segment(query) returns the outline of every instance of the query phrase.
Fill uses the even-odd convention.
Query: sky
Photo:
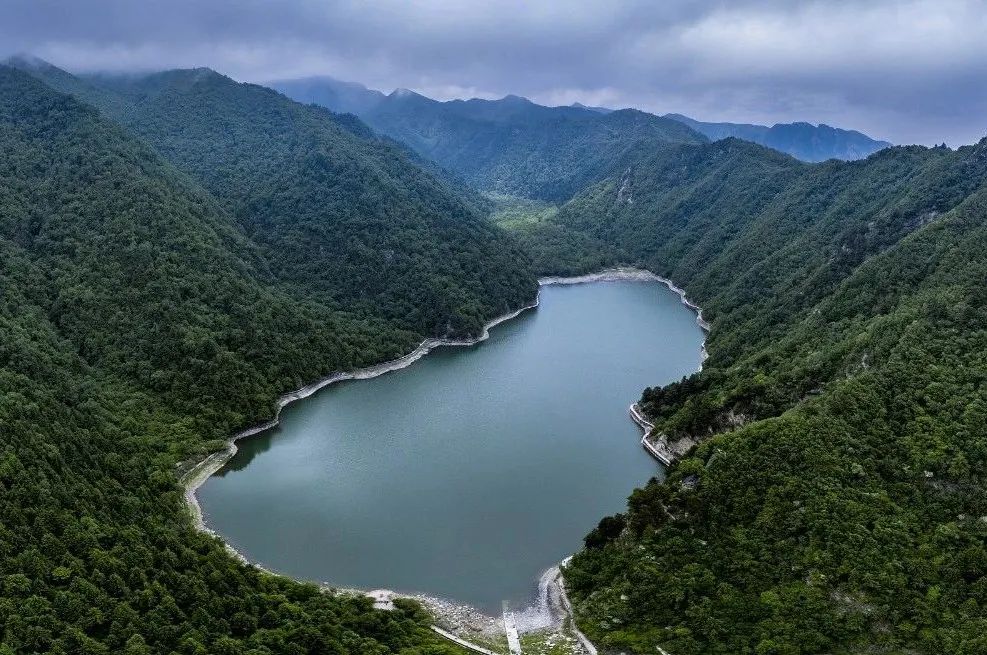
[[[207,66],[239,80],[258,82],[322,74],[388,91],[402,86],[439,99],[522,95],[540,103],[634,107],[657,113],[677,112],[703,120],[773,124],[799,120],[861,130],[870,136],[898,143],[963,145],[987,136],[987,0],[834,0],[810,2],[795,0],[603,0],[599,1],[449,0],[168,0],[0,0],[0,54],[31,53],[73,72],[139,70]]]

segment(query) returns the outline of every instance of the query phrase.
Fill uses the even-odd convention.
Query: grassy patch
[[[487,196],[495,205],[490,217],[493,222],[507,230],[516,230],[523,227],[549,221],[558,214],[558,206],[544,201],[521,198],[500,194],[488,194]]]

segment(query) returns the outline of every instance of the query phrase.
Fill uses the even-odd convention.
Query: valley
[[[987,645],[987,294],[987,139],[962,147],[891,146],[842,160],[804,161],[764,145],[644,111],[541,106],[522,98],[439,102],[413,92],[375,95],[364,88],[245,84],[204,67],[143,74],[72,74],[40,60],[17,56],[0,67],[0,391],[0,653],[387,653],[445,655],[463,651],[432,629],[441,596],[496,614],[503,599],[520,611],[534,597],[538,575],[572,553],[561,570],[572,613],[558,633],[520,632],[523,652],[575,652],[578,630],[602,653],[982,653]],[[628,266],[671,280],[701,309],[704,331],[676,293],[654,283],[615,281],[542,288],[538,311],[539,282]],[[626,409],[632,402],[656,441],[684,444],[666,470],[648,456]],[[335,587],[394,588],[409,594],[382,612],[360,593],[335,593]],[[201,461],[199,497],[208,533],[186,507],[185,474]],[[434,345],[475,343],[498,317],[513,316],[472,347],[440,349],[403,368]],[[230,448],[229,438],[259,424],[270,428]]]

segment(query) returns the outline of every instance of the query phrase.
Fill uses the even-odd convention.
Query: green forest
[[[987,275],[987,139],[965,148],[892,148],[860,162],[806,165],[755,145],[731,139],[647,158],[582,193],[549,218],[520,227],[540,271],[582,272],[617,262],[647,267],[681,284],[712,324],[704,370],[677,384],[645,390],[640,404],[663,435],[701,439],[700,445],[669,470],[666,481],[654,480],[631,496],[626,513],[603,520],[565,572],[581,626],[602,648],[640,652],[773,654],[888,652],[982,653],[987,649],[987,437],[987,297],[983,286]]]
[[[564,571],[578,624],[603,652],[776,655],[987,652],[987,140],[961,148],[893,147],[858,161],[809,164],[736,137],[711,142],[681,123],[633,111],[545,110],[520,98],[440,104],[412,93],[380,106],[371,124],[200,68],[146,75],[78,77],[34,60],[0,68],[0,653],[312,653],[421,655],[460,652],[428,631],[429,617],[413,602],[400,602],[397,612],[375,612],[367,599],[337,595],[243,565],[216,538],[196,531],[183,500],[180,474],[236,431],[270,417],[277,395],[329,374],[397,357],[428,337],[477,335],[485,322],[534,299],[539,275],[575,275],[622,264],[648,268],[682,286],[712,325],[703,370],[674,384],[644,390],[639,404],[661,434],[700,442],[664,476],[633,492],[624,513],[602,519]],[[421,134],[442,135],[427,150]]]
[[[96,110],[12,68],[0,66],[0,249],[0,334],[0,426],[0,653],[458,653],[427,630],[428,617],[412,603],[393,613],[372,611],[369,599],[328,596],[314,586],[263,573],[232,558],[219,541],[194,530],[178,482],[179,466],[221,446],[232,432],[270,416],[276,395],[318,377],[402,355],[427,336],[469,332],[485,319],[531,300],[535,283],[507,239],[462,205],[455,194],[398,155],[391,165],[421,184],[421,233],[406,233],[393,258],[408,257],[424,279],[422,294],[373,312],[351,292],[359,277],[341,281],[339,298],[323,304],[243,226],[253,216],[248,205],[210,194],[202,184]],[[349,247],[358,252],[374,243],[390,216],[367,217],[363,228],[351,221]],[[337,190],[339,205],[347,202],[342,190],[376,193],[379,186],[369,172]],[[378,303],[408,280],[382,272]],[[393,152],[390,146],[366,142],[367,151]],[[416,191],[400,188],[410,203]]]
[[[172,71],[147,76],[92,76],[82,80],[50,66],[30,70],[53,86],[87,101],[134,133],[208,191],[237,221],[244,234],[259,247],[270,275],[297,296],[308,297],[373,319],[382,315],[409,330],[429,334],[478,334],[486,319],[516,306],[521,296],[533,297],[535,287],[520,251],[476,209],[484,203],[470,191],[422,168],[402,146],[378,137],[351,116],[338,116],[322,108],[300,105],[267,88],[237,82],[208,69]]]

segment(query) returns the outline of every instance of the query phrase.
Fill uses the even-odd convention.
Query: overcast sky
[[[852,1],[798,2],[793,0],[659,1],[417,0],[286,0],[266,2],[247,0],[0,0],[0,55],[29,52],[72,71],[141,69],[207,66],[246,82],[323,74],[385,90],[404,86],[436,98],[499,97],[512,92],[546,104],[581,103],[687,114],[699,119],[767,123],[803,120],[857,129],[895,143],[972,143],[987,134],[987,0]]]

